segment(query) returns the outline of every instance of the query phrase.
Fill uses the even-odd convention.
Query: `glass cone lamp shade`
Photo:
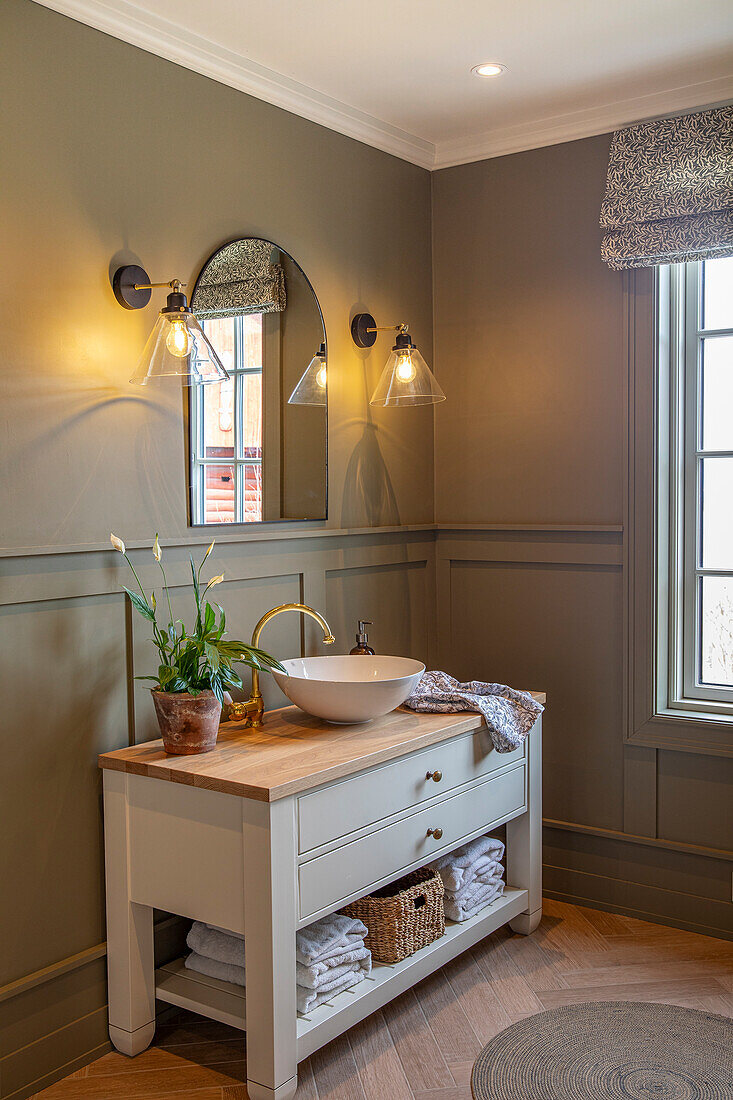
[[[292,392],[288,400],[288,404],[295,404],[325,406],[327,402],[327,373],[325,344],[322,343]]]
[[[431,404],[445,400],[445,395],[421,354],[407,333],[400,333],[397,337],[378,384],[371,398],[370,405],[387,407],[391,406]]]
[[[172,309],[168,308],[161,311],[144,349],[130,383],[143,385],[166,376],[180,376],[186,385],[194,383],[214,383],[226,381],[229,376],[212,345],[206,336],[197,319],[187,306]],[[173,296],[169,294],[169,303]]]

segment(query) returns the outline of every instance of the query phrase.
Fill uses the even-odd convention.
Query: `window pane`
[[[204,458],[233,458],[235,453],[234,408],[234,380],[231,380],[217,384],[208,384],[201,387],[204,413]]]
[[[233,523],[235,519],[235,465],[208,464],[203,467],[204,489],[204,523]]]
[[[230,373],[234,370],[235,362],[235,318],[229,317],[225,318],[204,320],[201,327],[212,344],[226,370]]]
[[[243,345],[242,362],[238,365],[245,369],[262,369],[263,353],[263,314],[250,314],[243,317]]]
[[[253,458],[262,456],[262,373],[242,375],[240,379],[242,410],[242,457]]]
[[[262,468],[261,463],[252,464],[246,463],[241,468],[241,475],[243,480],[244,510],[244,522],[258,522],[262,520]]]
[[[703,458],[701,476],[702,522],[702,564],[704,568],[733,568],[733,458],[717,458]]]
[[[733,328],[733,257],[705,261],[703,267],[703,324],[705,329]]]
[[[711,337],[703,340],[703,396],[702,419],[702,448],[708,450],[733,450],[733,337]]]
[[[702,683],[733,686],[733,579],[722,577],[702,577],[701,618],[700,676]]]

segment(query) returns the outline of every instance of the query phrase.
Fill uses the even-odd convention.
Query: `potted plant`
[[[239,662],[259,671],[284,670],[279,661],[264,651],[227,637],[224,611],[217,603],[207,601],[208,591],[224,579],[223,575],[213,576],[202,589],[201,571],[214,546],[213,540],[198,567],[190,555],[196,617],[193,631],[189,631],[181,620],[173,617],[168,583],[162,561],[162,552],[157,533],[152,552],[161,570],[165,599],[162,623],[158,619],[158,602],[153,590],[148,598],[121,539],[112,533],[109,537],[114,548],[125,557],[140,592],[123,587],[134,607],[151,625],[152,640],[160,655],[157,676],[137,677],[155,682],[151,691],[165,751],[172,754],[183,755],[209,751],[215,747],[223,702],[230,689],[242,687],[242,681],[232,664]]]

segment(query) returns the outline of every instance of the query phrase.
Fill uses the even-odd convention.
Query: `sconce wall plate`
[[[140,265],[127,265],[119,268],[115,271],[112,282],[113,292],[118,303],[126,309],[132,310],[145,307],[150,301],[152,290],[148,287],[137,289],[141,284],[149,284],[151,281],[146,271]]]
[[[377,339],[376,322],[373,316],[365,312],[356,314],[351,323],[351,333],[355,344],[361,348],[368,348],[373,346]]]

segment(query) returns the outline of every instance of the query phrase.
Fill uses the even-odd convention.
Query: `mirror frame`
[[[194,397],[194,384],[186,387],[188,395],[185,402],[186,468],[187,527],[197,529],[215,529],[219,531],[257,529],[275,524],[325,523],[329,517],[329,403],[327,386],[325,412],[324,517],[316,519],[303,519],[281,518],[277,520],[262,520],[250,522],[241,522],[210,524],[194,522],[193,489],[193,457],[191,443],[191,426],[193,418],[192,404]],[[289,251],[273,241],[259,236],[236,236],[227,240],[207,256],[199,270],[193,285],[189,299],[195,316],[194,296],[202,274],[212,259],[229,246],[243,240],[261,241],[282,253],[299,269],[313,295],[321,322],[326,350],[326,362],[328,367],[329,351],[326,324],[321,304],[312,282],[301,265]]]

